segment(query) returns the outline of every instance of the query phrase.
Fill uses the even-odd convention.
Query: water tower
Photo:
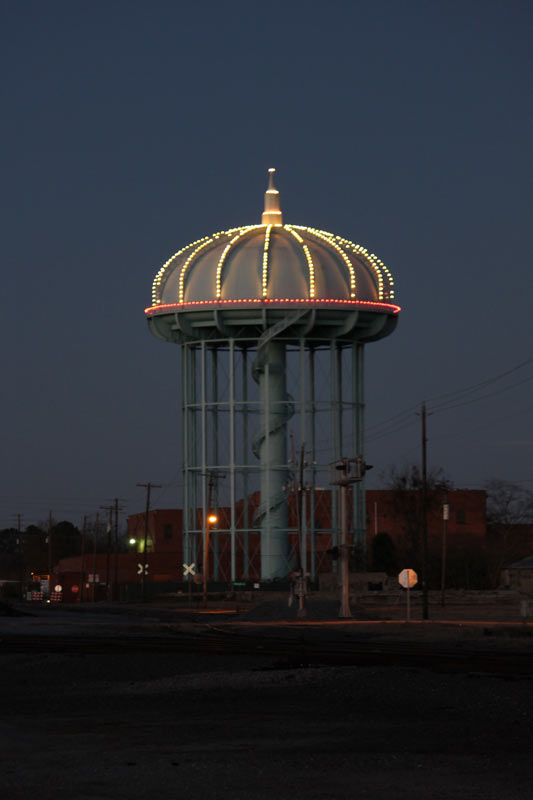
[[[262,580],[284,578],[294,566],[288,511],[294,450],[305,450],[306,503],[301,525],[303,567],[314,577],[325,540],[336,542],[340,524],[334,488],[327,492],[327,464],[343,456],[363,456],[364,398],[364,344],[383,338],[395,329],[399,307],[394,304],[393,279],[383,262],[363,246],[323,230],[283,222],[279,196],[271,168],[261,222],[210,234],[180,248],[158,271],[153,284],[152,304],[145,312],[151,332],[160,339],[181,345],[184,558],[196,562],[206,539],[206,519],[215,504],[229,509],[213,534],[212,577],[234,581],[259,574]],[[366,525],[362,483],[351,493],[353,542],[364,547]],[[332,497],[326,525],[317,505],[324,496]],[[224,562],[229,574],[220,574]]]

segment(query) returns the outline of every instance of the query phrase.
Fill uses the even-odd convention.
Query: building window
[[[164,527],[164,538],[167,539],[171,539],[172,537],[172,525],[167,523]]]
[[[464,510],[462,509],[457,509],[456,512],[456,523],[459,524],[465,524],[466,522],[466,514]]]

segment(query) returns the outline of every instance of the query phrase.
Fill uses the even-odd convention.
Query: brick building
[[[479,559],[484,547],[487,529],[485,516],[486,496],[485,491],[457,489],[432,495],[428,509],[428,539],[430,559],[440,559],[444,529],[446,527],[447,548],[451,559]],[[366,493],[367,511],[367,567],[372,568],[373,543],[377,534],[387,534],[394,546],[400,566],[420,566],[417,562],[421,552],[420,493],[369,489]],[[148,555],[168,560],[168,568],[154,567],[154,574],[174,575],[173,580],[181,580],[183,557],[182,526],[182,511],[178,509],[152,510],[149,515],[147,546]],[[314,558],[317,573],[332,571],[332,555],[328,552],[336,543],[332,527],[332,492],[328,489],[316,489],[315,494],[315,508],[314,521],[310,516],[310,498],[306,497],[306,518],[308,563]],[[236,509],[237,547],[236,577],[240,580],[247,578],[258,580],[260,572],[260,532],[241,533],[239,529],[253,527],[253,519],[260,497],[257,492],[249,497],[245,509],[244,500],[239,502]],[[211,533],[209,574],[215,581],[228,581],[231,571],[230,560],[230,514],[228,508],[220,508],[216,511],[219,521]],[[134,540],[137,552],[142,554],[144,546],[145,516],[143,512],[128,517],[128,536]],[[289,497],[289,525],[295,529],[295,534],[289,534],[290,555],[294,563],[298,559],[299,542],[296,534],[297,518],[294,498]],[[449,507],[449,519],[444,523],[442,508],[447,499]],[[200,514],[197,523],[201,528]],[[247,526],[243,521],[248,515]]]
[[[83,564],[80,557],[62,559],[55,568],[52,582],[63,586],[64,600],[105,599],[119,594],[119,586],[140,586],[145,562],[148,566],[147,583],[170,586],[182,583],[184,574],[183,513],[181,509],[156,509],[149,512],[145,554],[145,513],[131,514],[127,521],[130,552],[109,555],[105,553],[86,554]],[[451,585],[474,585],[476,573],[482,566],[487,533],[485,514],[486,495],[484,491],[459,489],[431,494],[428,510],[428,541],[430,582],[440,576],[443,536],[446,528],[447,555]],[[366,547],[367,552],[366,567],[371,570],[384,567],[376,561],[376,544],[386,533],[392,553],[389,572],[406,567],[421,569],[420,493],[413,491],[368,490],[366,494],[367,512]],[[315,489],[314,520],[310,515],[311,504],[309,494],[305,499],[305,527],[307,531],[307,563],[315,562],[315,576],[334,570],[332,549],[337,543],[331,523],[336,510],[332,507],[333,496],[329,489]],[[260,495],[256,493],[238,503],[236,510],[236,580],[258,580],[260,573],[260,533],[253,530],[253,521]],[[229,508],[217,508],[218,524],[212,526],[208,573],[211,581],[227,585],[231,574],[231,541]],[[296,531],[289,536],[291,562],[297,565],[299,554],[295,497],[289,497],[289,525]],[[449,507],[449,519],[444,522],[442,508],[447,500]],[[196,570],[202,571],[202,553],[198,552]],[[361,561],[351,567],[362,569],[365,563]],[[201,512],[196,523],[201,528]]]

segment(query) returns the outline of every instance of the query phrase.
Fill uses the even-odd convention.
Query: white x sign
[[[185,578],[188,574],[192,576],[196,574],[195,563],[191,563],[190,565],[183,563],[184,572],[183,573],[183,574]]]
[[[145,576],[146,575],[148,574],[148,564],[144,565],[140,563],[138,563],[137,568],[137,573],[138,575],[142,575],[144,571]]]

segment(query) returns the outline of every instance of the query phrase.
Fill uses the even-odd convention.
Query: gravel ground
[[[506,679],[477,674],[445,674],[399,667],[276,669],[268,657],[149,653],[93,655],[43,653],[39,655],[1,654],[0,735],[3,743],[0,787],[6,800],[71,798],[89,800],[171,797],[196,799],[321,800],[340,798],[451,800],[531,800],[533,773],[531,715],[533,682],[528,678]],[[4,630],[42,631],[53,620],[67,632],[76,630],[74,623],[80,616],[63,614],[33,618],[1,620]],[[101,633],[103,622],[110,635],[126,635],[127,621],[96,616],[83,618],[83,629]],[[139,617],[129,620],[133,629],[139,626]],[[158,616],[143,618],[143,627]]]

